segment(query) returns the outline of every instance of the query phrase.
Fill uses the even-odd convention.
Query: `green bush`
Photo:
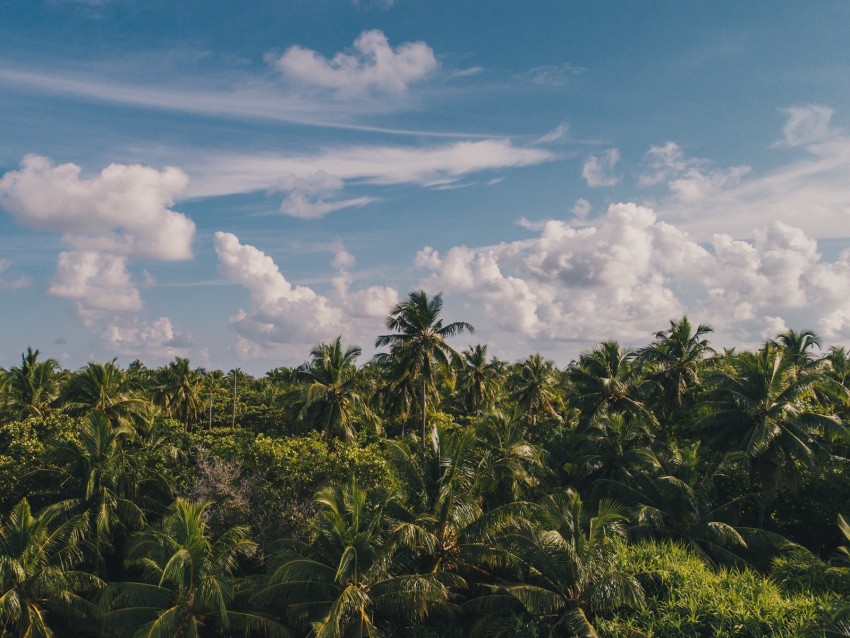
[[[45,488],[40,483],[40,478],[32,473],[44,465],[46,456],[46,448],[49,441],[61,438],[73,438],[78,427],[77,420],[66,415],[51,415],[44,417],[31,417],[21,421],[11,421],[0,424],[0,502],[0,509],[5,514],[26,494],[33,491],[38,492]]]
[[[828,601],[809,592],[786,593],[770,579],[752,570],[713,569],[680,545],[665,543],[644,543],[622,548],[621,559],[625,570],[637,575],[647,593],[647,603],[644,609],[633,612],[623,612],[598,620],[597,627],[601,636],[617,637],[635,635],[635,631],[656,638],[701,637],[710,638],[778,637],[794,635],[828,605]]]
[[[244,430],[214,429],[193,433],[192,438],[197,449],[230,463],[237,468],[242,480],[247,484],[250,514],[254,528],[261,542],[301,531],[312,514],[312,501],[317,491],[324,485],[346,483],[353,477],[367,490],[390,487],[393,483],[389,465],[376,445],[361,447],[355,444],[337,441],[327,441],[314,434],[301,437],[276,437]]]

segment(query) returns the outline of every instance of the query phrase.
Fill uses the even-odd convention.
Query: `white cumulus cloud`
[[[144,327],[140,319],[127,316],[143,309],[139,287],[128,267],[130,259],[182,260],[191,259],[195,225],[189,218],[173,209],[176,199],[187,190],[188,177],[181,169],[170,167],[161,170],[141,165],[110,164],[97,174],[84,177],[81,167],[73,163],[57,164],[42,155],[26,155],[17,170],[8,171],[0,179],[0,205],[22,224],[39,230],[60,233],[64,244],[71,248],[58,253],[55,272],[48,284],[47,293],[72,300],[79,318],[112,350],[129,351],[131,340],[136,339],[135,351],[154,354],[166,347],[168,339],[154,339],[153,334],[164,334],[166,324],[163,319]],[[141,282],[147,286],[153,285],[153,278],[145,271]]]
[[[93,177],[81,177],[81,167],[71,163],[57,165],[48,158],[36,155],[28,155],[22,160],[20,169],[7,172],[0,180],[0,204],[20,222],[36,229],[63,233],[63,241],[76,250],[95,250],[128,256],[172,260],[191,258],[191,245],[195,229],[194,223],[184,215],[171,209],[177,196],[185,191],[188,181],[186,174],[179,169],[171,167],[161,170],[139,165],[111,164]]]
[[[112,352],[127,356],[150,356],[162,360],[169,359],[179,356],[188,356],[188,348],[195,344],[191,336],[178,332],[174,327],[169,317],[161,317],[153,321],[149,322],[133,318],[125,320],[113,319],[102,332],[101,337]]]
[[[583,165],[582,172],[582,176],[590,187],[594,187],[613,186],[620,182],[621,177],[612,173],[620,159],[619,149],[613,148],[605,151],[598,156],[590,156]]]
[[[420,283],[428,289],[462,296],[473,314],[471,322],[493,327],[493,340],[517,344],[517,356],[529,348],[553,347],[554,343],[576,355],[576,344],[590,345],[613,337],[629,344],[643,344],[668,321],[688,313],[693,320],[712,324],[719,343],[753,345],[762,339],[766,327],[778,325],[813,328],[829,339],[850,339],[850,250],[831,263],[824,260],[815,240],[797,228],[776,221],[760,230],[752,241],[737,240],[725,235],[715,235],[707,246],[696,242],[687,232],[660,220],[651,208],[630,204],[614,204],[593,225],[577,228],[566,221],[550,220],[534,238],[479,248],[456,246],[442,255],[427,247],[416,256],[415,264],[432,272]]]
[[[87,311],[105,310],[110,311],[135,311],[141,309],[142,303],[138,288],[133,282],[124,256],[106,254],[93,251],[62,251],[57,258],[57,268],[47,290],[51,294],[76,300],[80,310]]]
[[[436,71],[439,65],[432,49],[425,42],[408,42],[395,47],[391,46],[386,35],[381,30],[369,30],[362,33],[355,41],[351,52],[339,52],[329,60],[316,51],[299,46],[290,47],[275,62],[276,67],[285,77],[303,84],[332,90],[342,97],[361,94],[375,90],[390,93],[403,93],[414,83],[422,80]]]
[[[214,238],[221,272],[229,282],[243,286],[250,292],[250,310],[240,309],[230,320],[238,335],[237,352],[244,357],[268,356],[270,351],[286,350],[287,346],[294,344],[302,349],[343,334],[349,340],[368,348],[390,310],[400,300],[397,291],[390,287],[374,286],[352,290],[354,257],[340,246],[335,253],[332,265],[337,270],[331,281],[331,290],[327,295],[319,294],[310,287],[290,284],[272,258],[253,246],[241,243],[235,235],[218,231]]]

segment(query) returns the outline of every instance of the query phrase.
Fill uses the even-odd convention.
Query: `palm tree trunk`
[[[237,393],[237,376],[234,370],[234,379],[233,400],[232,423],[232,428],[235,428],[236,409]]]
[[[426,433],[426,383],[423,377],[422,386],[422,400],[423,404],[422,409],[422,444],[423,448],[425,447]]]

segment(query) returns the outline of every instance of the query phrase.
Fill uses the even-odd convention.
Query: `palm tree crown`
[[[428,389],[433,389],[439,372],[450,373],[450,359],[458,357],[457,353],[445,340],[463,332],[474,332],[473,326],[465,322],[455,322],[445,325],[440,317],[443,305],[442,295],[438,294],[429,299],[427,293],[420,291],[410,293],[407,300],[396,305],[386,321],[386,326],[395,333],[379,336],[375,347],[391,346],[389,356],[385,358],[392,368],[397,381],[417,382],[421,385],[422,413],[422,434],[424,443],[426,422],[426,398]]]

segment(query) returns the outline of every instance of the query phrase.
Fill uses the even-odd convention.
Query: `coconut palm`
[[[197,421],[203,408],[202,392],[203,388],[203,375],[197,370],[192,370],[188,358],[177,357],[165,367],[158,370],[155,379],[153,395],[156,403],[160,406],[168,417],[173,417],[181,421],[188,429],[190,424]]]
[[[422,571],[457,571],[462,558],[461,543],[464,530],[480,519],[484,511],[476,492],[479,464],[473,452],[475,437],[472,429],[451,433],[434,427],[428,440],[428,445],[417,454],[404,442],[391,442],[388,452],[391,464],[400,481],[401,498],[393,513],[396,520],[394,531],[399,542],[417,552]]]
[[[532,426],[536,425],[538,419],[544,415],[556,420],[561,420],[557,409],[562,401],[559,395],[559,380],[553,361],[545,360],[539,353],[535,353],[516,366],[508,379],[509,399],[515,406],[517,413],[527,418]]]
[[[313,525],[313,540],[308,544],[293,541],[279,557],[266,586],[257,596],[257,600],[274,601],[285,606],[288,614],[294,623],[309,630],[309,636],[317,638],[369,637],[395,634],[386,630],[390,622],[421,621],[433,611],[447,606],[453,579],[444,574],[432,573],[421,574],[407,573],[396,560],[397,555],[387,530],[386,510],[392,501],[391,497],[380,498],[377,502],[369,502],[365,491],[353,483],[325,488],[317,495],[316,502],[320,509]]]
[[[81,530],[97,572],[106,579],[106,555],[115,548],[113,543],[117,534],[143,527],[145,517],[138,503],[137,488],[142,476],[142,470],[133,454],[127,451],[126,443],[136,435],[134,428],[125,423],[113,424],[101,412],[92,412],[83,423],[77,437],[55,441],[51,456],[61,470],[62,479],[57,489],[63,499],[50,508],[79,518]]]
[[[68,413],[74,416],[80,416],[96,410],[103,414],[114,423],[121,421],[136,422],[149,407],[149,402],[139,394],[137,383],[116,365],[116,359],[106,363],[90,362],[83,368],[72,374],[62,394],[61,398]]]
[[[439,374],[451,374],[450,359],[459,356],[445,340],[464,332],[473,332],[474,328],[467,322],[455,322],[445,325],[440,317],[443,305],[442,295],[438,294],[429,299],[425,291],[410,292],[407,300],[396,305],[386,321],[387,328],[396,332],[378,337],[376,347],[390,346],[390,352],[381,359],[389,365],[395,379],[404,383],[417,384],[421,390],[422,442],[424,447],[426,434],[427,393],[434,390]]]
[[[498,367],[487,361],[487,346],[479,344],[462,351],[457,382],[457,390],[460,396],[464,398],[464,405],[469,414],[479,416],[490,406],[498,391],[500,383],[500,372]]]
[[[776,543],[784,540],[760,531],[735,525],[742,499],[718,505],[714,498],[714,482],[724,471],[723,465],[702,460],[699,454],[700,443],[685,447],[675,447],[664,454],[645,453],[646,459],[652,462],[652,472],[641,473],[628,485],[624,482],[608,481],[609,493],[632,508],[634,523],[630,530],[633,536],[640,539],[651,538],[681,542],[707,561],[738,565],[746,563],[749,548],[747,538],[755,539],[762,543]]]
[[[54,409],[58,397],[61,378],[58,362],[52,358],[38,362],[39,350],[28,347],[26,353],[21,354],[21,367],[13,367],[4,372],[0,370],[0,385],[6,410],[20,421],[31,416],[45,416]]]
[[[670,321],[670,329],[655,333],[655,342],[637,351],[638,358],[651,366],[650,378],[657,382],[664,398],[663,403],[667,416],[692,404],[694,389],[700,385],[700,373],[705,356],[715,353],[705,335],[714,331],[711,327],[701,324],[694,328],[686,316],[678,321]]]
[[[709,394],[707,405],[712,411],[701,420],[702,430],[713,437],[718,449],[739,450],[747,456],[752,485],[761,491],[762,497],[758,514],[758,526],[763,527],[766,504],[774,498],[782,482],[794,484],[799,470],[798,465],[814,467],[819,444],[817,434],[847,436],[846,427],[834,416],[813,411],[812,399],[814,387],[847,397],[847,389],[825,375],[812,373],[800,374],[795,360],[768,345],[756,353],[746,352],[736,356],[733,362],[734,372],[719,371],[712,379],[713,391]]]
[[[614,341],[606,341],[590,352],[581,355],[578,362],[570,367],[566,375],[571,385],[571,402],[580,412],[582,423],[587,423],[598,414],[609,413],[621,413],[627,418],[640,418],[654,424],[658,421],[645,404],[645,400],[656,386],[655,383],[642,378],[640,369],[633,362],[633,353]]]
[[[491,412],[483,417],[475,427],[478,443],[482,451],[480,484],[487,487],[483,490],[486,510],[513,502],[526,500],[532,490],[539,487],[548,473],[546,463],[546,451],[528,440],[525,426],[519,419],[511,418],[500,412]]]
[[[237,581],[234,576],[240,559],[254,555],[257,546],[248,537],[248,527],[236,526],[228,529],[217,537],[213,538],[205,520],[205,511],[211,504],[210,500],[194,502],[180,498],[171,505],[160,523],[131,537],[126,556],[127,566],[140,568],[143,582],[120,583],[111,587],[101,601],[103,629],[106,635],[132,635],[137,638],[163,638],[198,637],[202,630],[220,632],[240,631],[246,634],[253,630],[260,635],[287,635],[282,627],[262,614],[235,608]]]
[[[335,341],[318,345],[311,352],[311,361],[298,368],[296,378],[301,385],[299,401],[299,419],[307,421],[319,427],[325,437],[341,434],[350,440],[356,439],[355,423],[358,415],[374,422],[374,416],[360,393],[360,380],[356,366],[356,360],[361,354],[360,346],[352,346],[343,350],[340,336]]]
[[[0,528],[0,635],[21,638],[49,638],[54,636],[54,618],[70,613],[85,617],[89,611],[89,605],[80,594],[100,588],[103,584],[96,576],[73,569],[80,563],[82,556],[75,541],[76,535],[72,523],[57,524],[57,512],[48,511],[34,517],[27,501],[23,500],[14,507]]]
[[[813,330],[806,330],[798,331],[790,329],[768,342],[767,344],[780,348],[785,356],[789,359],[796,373],[818,365],[818,361],[813,358],[812,349],[816,347],[819,351],[823,345],[820,338]]]
[[[614,481],[631,486],[637,478],[649,471],[653,464],[653,457],[647,453],[652,440],[651,429],[648,423],[639,419],[626,419],[623,414],[603,414],[596,417],[579,431],[569,457],[568,467],[580,485],[592,488],[594,493],[605,492],[606,481]]]
[[[505,617],[520,612],[545,622],[550,628],[551,636],[576,636],[594,638],[598,635],[593,625],[594,614],[626,607],[636,608],[643,605],[644,595],[641,586],[633,576],[619,570],[617,558],[617,540],[625,537],[627,519],[619,506],[609,501],[601,501],[593,515],[586,510],[577,492],[568,489],[543,499],[537,523],[527,523],[522,530],[508,535],[506,539],[507,554],[517,569],[517,575],[524,574],[525,578],[512,581],[506,580],[491,588],[492,594],[472,602],[469,606],[482,612],[473,632],[489,635],[488,627],[501,625]]]

